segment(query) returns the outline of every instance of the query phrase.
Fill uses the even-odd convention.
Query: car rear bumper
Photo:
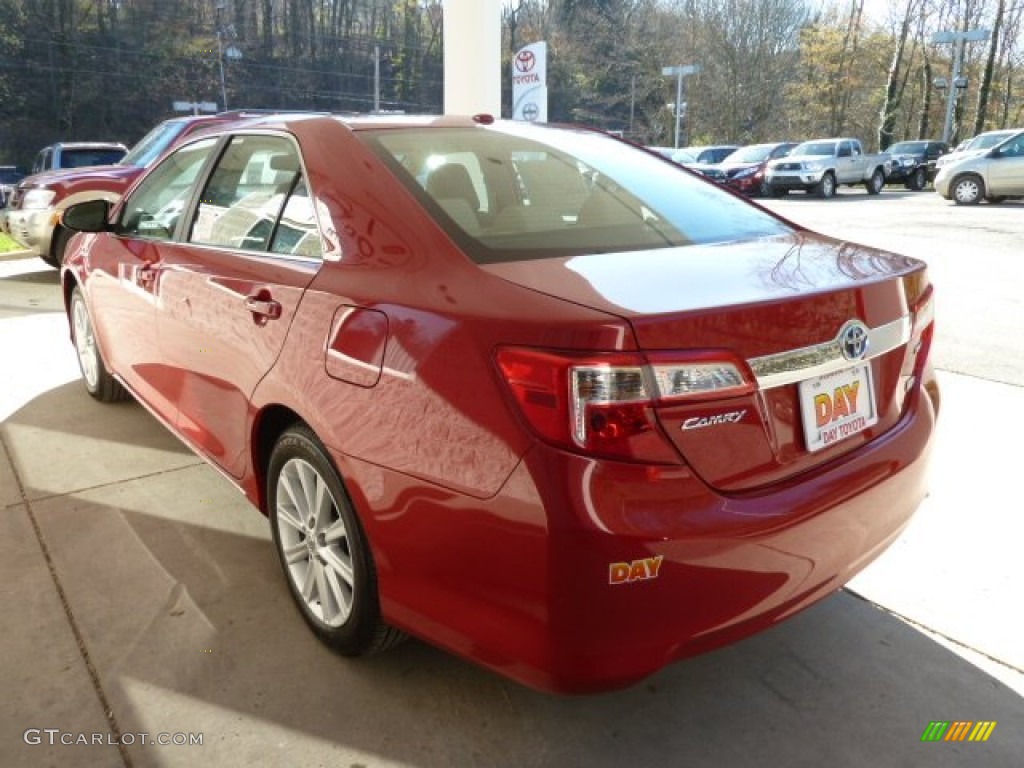
[[[685,466],[660,467],[593,460],[538,444],[526,456],[498,494],[486,501],[471,498],[337,455],[364,520],[377,560],[382,607],[386,620],[472,660],[539,689],[562,692],[591,692],[628,686],[674,660],[718,647],[764,629],[837,590],[896,539],[925,495],[926,468],[937,406],[924,388],[917,389],[901,422],[884,436],[822,468],[759,491],[724,496],[708,487]]]

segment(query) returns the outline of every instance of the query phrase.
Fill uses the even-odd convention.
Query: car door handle
[[[144,264],[137,269],[136,274],[136,284],[144,290],[152,292],[157,281],[158,273],[158,269],[151,264]]]
[[[281,318],[282,313],[282,307],[280,303],[272,299],[265,291],[246,297],[244,302],[247,310],[258,316],[268,320]]]

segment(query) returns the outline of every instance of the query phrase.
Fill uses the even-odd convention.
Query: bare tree
[[[918,0],[906,0],[904,12],[896,34],[894,50],[887,77],[884,101],[882,107],[878,132],[878,143],[880,150],[885,150],[893,141],[898,109],[902,101],[909,69],[903,67],[905,52],[914,17],[918,12]]]

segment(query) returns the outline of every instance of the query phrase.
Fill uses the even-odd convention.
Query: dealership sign
[[[513,56],[512,73],[513,119],[535,122],[547,122],[547,95],[546,72],[547,47],[545,42],[537,42],[522,48]]]

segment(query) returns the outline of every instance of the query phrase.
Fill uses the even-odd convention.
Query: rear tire
[[[80,369],[87,391],[94,399],[107,403],[122,401],[128,397],[127,391],[110,373],[105,364],[97,344],[90,315],[81,288],[77,286],[73,289],[70,303],[69,316],[71,322],[72,338],[77,354]]]
[[[306,425],[299,424],[286,430],[277,441],[271,455],[268,469],[266,494],[274,543],[291,594],[304,619],[321,641],[343,656],[367,655],[385,650],[404,639],[404,633],[385,624],[381,618],[375,564],[364,532],[350,498],[320,441]]]
[[[825,199],[834,197],[836,193],[836,183],[834,175],[830,172],[826,172],[816,186],[811,190],[818,198]]]
[[[884,187],[885,181],[884,173],[879,169],[875,169],[868,180],[865,183],[865,188],[869,195],[879,195]]]

